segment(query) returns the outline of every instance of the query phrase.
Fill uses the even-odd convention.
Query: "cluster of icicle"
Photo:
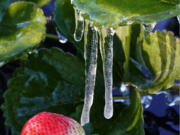
[[[112,73],[113,65],[113,37],[116,31],[112,28],[106,28],[102,26],[101,28],[97,28],[97,27],[93,25],[93,23],[88,20],[86,20],[82,17],[81,12],[77,9],[75,9],[75,20],[76,18],[75,27],[74,38],[77,42],[81,40],[84,35],[84,48],[85,68],[85,93],[84,104],[81,116],[81,124],[82,126],[90,122],[90,110],[93,103],[94,92],[96,76],[97,64],[98,51],[98,47],[99,45],[103,64],[103,66],[104,82],[105,86],[105,99],[104,116],[105,118],[110,119],[113,115],[113,97],[112,93],[113,79]],[[149,32],[151,32],[155,25],[155,23],[150,24],[152,25],[144,25],[145,29]],[[178,19],[180,23],[180,16],[178,16]]]
[[[100,46],[100,50],[102,58],[103,64],[103,68],[105,87],[105,99],[104,116],[105,118],[110,119],[113,115],[113,100],[112,91],[113,81],[112,77],[113,57],[113,36],[116,32],[111,28],[105,28],[103,27],[99,29],[95,26],[93,26],[93,23],[83,18],[79,10],[75,9],[75,13],[76,23],[75,27],[74,38],[77,42],[81,40],[84,34],[84,48],[85,68],[85,79],[86,77],[85,84],[85,93],[84,104],[81,117],[81,125],[85,125],[85,124],[89,123],[90,117],[90,110],[93,103],[94,92],[96,76],[97,65],[98,49],[99,44]]]

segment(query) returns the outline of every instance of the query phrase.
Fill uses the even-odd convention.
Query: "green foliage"
[[[97,24],[109,26],[116,26],[120,24],[121,25],[125,24],[130,21],[145,22],[156,22],[164,19],[170,17],[174,16],[179,14],[180,10],[179,0],[145,0],[147,1],[141,0],[135,0],[137,1],[131,0],[73,0],[73,5],[74,3],[75,8],[79,9],[86,16],[92,21],[97,23]]]
[[[0,3],[0,22],[2,18],[2,17],[4,14],[5,10],[10,3],[16,0],[1,0]]]
[[[162,89],[166,89],[172,86],[173,83],[180,74],[180,40],[173,35],[172,33],[168,32],[162,32],[158,31],[154,33],[150,33],[147,37],[144,37],[143,31],[141,25],[136,24],[134,25],[121,27],[117,29],[117,35],[119,39],[123,42],[123,47],[125,55],[124,71],[123,80],[126,82],[128,82],[138,86],[141,90],[145,90],[149,92],[150,93],[154,93]],[[132,62],[136,60],[136,63]]]
[[[9,6],[5,13],[5,14],[0,23],[0,61],[7,61],[27,50],[36,47],[40,43],[42,39],[44,39],[46,28],[45,29],[46,19],[42,10],[36,7],[37,6],[32,3],[26,2],[15,2]]]
[[[35,3],[40,7],[47,5],[51,0],[20,0],[22,1],[26,1]]]
[[[91,123],[85,126],[87,135],[144,135],[143,124],[143,112],[140,94],[144,92],[150,93],[154,93],[162,89],[169,88],[174,81],[180,74],[180,40],[174,37],[172,33],[166,32],[157,32],[145,35],[141,25],[137,24],[126,26],[120,26],[132,21],[141,22],[152,22],[157,21],[179,14],[179,0],[122,0],[121,1],[115,0],[73,0],[74,6],[84,12],[84,17],[89,19],[98,25],[117,26],[116,33],[114,40],[113,80],[114,86],[118,86],[122,81],[130,84],[130,105],[126,105],[119,103],[114,103],[114,116],[108,120],[103,117],[104,103],[104,88],[102,68],[98,68],[97,75],[94,102],[91,112]],[[8,125],[12,131],[13,135],[18,135],[25,121],[38,112],[45,111],[55,112],[69,116],[79,121],[83,105],[85,80],[84,71],[85,68],[83,56],[83,41],[75,43],[73,35],[75,26],[75,19],[73,6],[70,0],[57,0],[55,6],[54,19],[60,32],[72,43],[78,48],[78,52],[77,57],[70,54],[65,53],[59,49],[55,48],[49,49],[40,49],[38,53],[30,54],[28,61],[23,61],[8,84],[8,89],[4,95],[5,102],[2,106],[6,120],[6,125]],[[25,0],[30,2],[13,2],[16,0],[0,0],[0,62],[8,61],[25,52],[37,46],[45,38],[45,26],[46,20],[42,10],[38,8],[48,3],[51,0]],[[98,67],[102,66],[102,61],[98,58]],[[138,89],[131,87],[131,85],[136,85]],[[5,8],[9,5],[8,9],[5,12]]]
[[[43,111],[47,111],[59,113],[67,115],[72,117],[79,121],[83,102],[84,92],[83,93],[84,85],[84,63],[80,61],[77,57],[67,54],[56,48],[54,48],[49,50],[43,49],[37,54],[30,56],[29,60],[24,62],[14,75],[14,77],[9,81],[8,88],[4,96],[5,102],[3,105],[3,110],[5,113],[6,123],[12,130],[14,135],[19,134],[21,128],[25,121],[33,115],[39,112]],[[131,105],[129,106],[120,105],[120,104],[115,105],[115,114],[112,120],[107,120],[103,117],[103,113],[104,103],[103,94],[102,73],[98,72],[98,78],[97,76],[98,85],[96,86],[95,101],[91,113],[91,118],[93,130],[92,129],[91,134],[96,133],[107,135],[116,135],[110,132],[116,131],[119,135],[119,133],[123,133],[129,135],[136,135],[134,132],[141,132],[141,134],[136,134],[139,135],[143,134],[143,124],[138,122],[142,121],[142,108],[140,102],[140,98],[139,94],[136,90],[132,89],[131,92]],[[104,130],[104,126],[110,127]],[[136,128],[136,126],[140,127],[142,128]],[[129,117],[130,113],[132,115]]]
[[[70,2],[70,0],[57,0],[55,4],[55,14],[54,18],[57,25],[59,29],[64,35],[66,38],[67,36],[70,41],[74,41],[74,37],[73,37],[75,26],[74,11],[73,6]],[[72,14],[69,14],[70,13]]]
[[[84,44],[83,40],[79,42],[76,42],[74,39],[74,35],[73,37],[75,26],[75,18],[73,6],[70,1],[71,0],[57,0],[55,3],[54,19],[58,29],[64,36],[68,38],[69,41],[75,45],[76,45],[76,46],[78,50],[78,54],[76,55],[80,55],[78,56],[83,57],[83,44]]]
[[[84,67],[82,63],[76,58],[59,50],[54,48],[55,49],[47,50],[43,49],[36,55],[30,57],[29,61],[24,62],[20,68],[16,72],[14,76],[10,81],[8,85],[8,89],[4,96],[5,102],[3,109],[5,113],[6,123],[12,130],[14,134],[18,135],[25,121],[33,115],[39,112],[43,111],[47,111],[59,113],[63,114],[68,115],[75,111],[76,105],[83,102],[84,71],[83,69]]]

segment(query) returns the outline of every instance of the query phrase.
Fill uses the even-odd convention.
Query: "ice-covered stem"
[[[113,115],[113,98],[112,94],[113,80],[113,38],[115,31],[111,28],[102,28],[100,34],[100,49],[103,65],[103,70],[105,86],[105,99],[104,116],[105,118],[110,119]]]
[[[85,62],[85,76],[86,80],[85,81],[85,93],[84,104],[81,117],[81,124],[82,126],[88,123],[89,123],[90,119],[90,110],[93,103],[94,93],[95,84],[96,76],[97,63],[98,43],[98,33],[97,28],[93,26],[87,21],[85,23],[84,46],[85,48],[84,54]]]
[[[75,41],[78,41],[76,42],[81,41],[82,38],[84,33],[84,19],[81,14],[81,12],[77,9],[75,9],[75,26],[74,37]]]

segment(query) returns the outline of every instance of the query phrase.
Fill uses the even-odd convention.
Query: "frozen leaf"
[[[14,3],[10,5],[6,11],[6,12],[0,23],[0,61],[7,61],[20,54],[23,52],[38,46],[39,43],[44,39],[45,33],[46,28],[45,27],[46,19],[44,15],[42,10],[38,8],[34,4],[27,2],[14,2]]]
[[[132,21],[141,22],[147,22],[145,23],[156,22],[162,20],[166,18],[175,16],[179,14],[180,9],[179,0],[145,0],[147,1],[141,0],[135,0],[137,1],[131,0],[72,0],[73,5],[82,12],[83,12],[85,16],[89,16],[87,18],[96,23],[101,25],[112,26],[116,26],[125,24],[129,24],[129,22],[134,22]]]

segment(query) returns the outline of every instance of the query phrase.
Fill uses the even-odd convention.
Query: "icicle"
[[[56,27],[56,32],[59,39],[59,42],[63,44],[67,43],[68,39],[57,30],[57,29]]]
[[[90,117],[90,110],[93,103],[94,94],[94,90],[96,77],[97,59],[98,47],[98,33],[97,28],[91,25],[90,24],[90,23],[86,21],[85,31],[84,40],[85,51],[84,54],[85,62],[86,66],[85,73],[86,78],[85,83],[85,95],[84,104],[81,116],[81,125],[83,126],[88,123],[89,123]]]
[[[76,9],[75,10],[75,28],[74,37],[75,41],[79,42],[79,40],[80,42],[82,38],[84,33],[84,18],[82,16],[80,11]]]
[[[100,36],[101,37],[100,42],[101,42],[100,45],[101,54],[103,63],[104,81],[105,83],[105,99],[104,116],[105,118],[110,119],[113,115],[113,100],[112,91],[113,81],[112,77],[113,59],[113,38],[115,31],[111,28],[106,29],[102,28]]]
[[[178,14],[177,19],[179,23],[180,26],[180,14],[179,16]]]
[[[150,107],[152,100],[152,96],[148,96],[150,95],[146,96],[143,96],[141,99],[141,103],[142,103],[144,108],[146,109]]]

